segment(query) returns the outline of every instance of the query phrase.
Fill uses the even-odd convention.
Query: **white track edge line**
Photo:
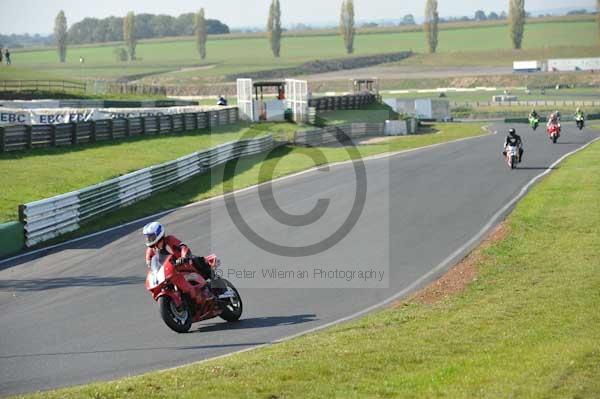
[[[357,160],[347,160],[313,167],[309,169],[250,186],[231,192],[222,194],[178,207],[163,211],[128,222],[120,225],[62,242],[49,246],[26,252],[1,260],[0,261],[0,266],[15,260],[40,253],[45,252],[100,235],[150,219],[159,218],[166,214],[174,212],[178,210],[202,205],[209,202],[223,198],[227,196],[239,194],[259,187],[266,184],[271,184],[317,171],[325,167],[335,167],[355,162]],[[363,158],[359,158],[363,161],[375,160],[392,157],[418,151],[425,150],[440,146],[484,137],[497,134],[497,131],[491,132],[487,126],[481,128],[489,133],[487,134],[463,138],[451,141],[433,144],[427,146],[398,151],[398,152],[378,154]]]

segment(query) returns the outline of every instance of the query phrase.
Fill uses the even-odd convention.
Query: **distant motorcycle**
[[[552,143],[556,143],[559,137],[561,132],[561,128],[560,124],[552,124],[547,127],[547,132],[548,136],[552,142]]]
[[[218,277],[214,272],[219,264],[217,257],[213,254],[204,258],[212,270],[214,276],[209,283],[198,273],[192,265],[186,264],[176,266],[172,255],[157,255],[152,258],[150,267],[147,274],[146,287],[152,294],[154,300],[158,302],[161,317],[167,326],[177,333],[184,333],[188,331],[193,323],[213,318],[217,316],[229,322],[237,321],[241,317],[243,309],[242,300],[236,288],[228,280]]]
[[[505,152],[506,154],[506,160],[508,165],[510,169],[514,169],[517,167],[518,161],[518,150],[517,146],[509,145],[508,145]]]
[[[539,125],[539,118],[535,117],[530,117],[529,120],[530,127],[535,131]]]
[[[585,117],[581,115],[577,115],[575,118],[576,124],[580,131],[581,130],[583,129],[585,124],[584,118]]]

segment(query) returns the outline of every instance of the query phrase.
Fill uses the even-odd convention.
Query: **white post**
[[[237,79],[237,102],[239,111],[239,115],[240,119],[247,121],[254,121],[254,117],[253,96],[252,90],[253,84],[251,79]]]

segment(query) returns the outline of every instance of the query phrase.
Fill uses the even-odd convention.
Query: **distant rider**
[[[576,119],[581,118],[581,119],[585,119],[585,115],[583,111],[578,107],[576,110],[575,117]]]
[[[535,109],[532,109],[531,113],[529,115],[529,119],[539,119],[539,116]]]
[[[557,111],[554,112],[549,115],[548,119],[547,126],[555,125],[560,126],[560,113]]]
[[[507,150],[508,146],[516,146],[519,151],[519,164],[522,160],[522,157],[524,152],[522,140],[520,136],[516,134],[516,130],[514,128],[510,128],[505,140],[503,154],[505,158],[507,154]]]
[[[211,269],[203,257],[198,257],[192,256],[191,250],[177,238],[171,235],[166,236],[164,227],[159,222],[153,222],[146,225],[143,229],[143,234],[145,238],[145,243],[147,247],[145,259],[148,267],[150,267],[151,260],[156,254],[171,255],[176,259],[175,265],[180,265],[188,262],[193,265],[196,270],[206,279],[210,279],[211,275]]]
[[[219,106],[227,106],[228,104],[227,100],[226,99],[223,95],[220,95],[218,99],[217,104]]]

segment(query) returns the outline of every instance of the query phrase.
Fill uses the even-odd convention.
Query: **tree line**
[[[183,14],[176,18],[164,15],[141,14],[137,15],[130,11],[125,18],[111,17],[102,20],[87,18],[67,29],[66,16],[61,9],[55,20],[54,38],[57,46],[60,62],[65,62],[66,57],[67,43],[76,43],[84,37],[98,41],[123,41],[127,49],[117,48],[116,53],[119,60],[135,60],[136,40],[145,38],[184,35],[194,35],[198,52],[201,59],[205,59],[207,55],[206,41],[208,33],[229,33],[229,28],[217,20],[206,19],[204,9],[200,9],[196,14],[192,13]],[[525,0],[509,0],[509,12],[507,16],[513,49],[521,49],[527,14],[525,10]],[[439,40],[439,24],[442,20],[438,12],[438,0],[426,0],[423,26],[427,48],[431,54],[437,51]],[[266,30],[269,44],[274,57],[279,57],[281,52],[281,40],[283,31],[281,21],[282,14],[280,0],[271,0],[269,8]],[[356,34],[354,0],[342,0],[340,14],[339,30],[347,54],[354,53],[354,38]],[[501,19],[505,16],[491,12],[488,16],[481,10],[476,10],[475,19]],[[411,15],[404,18],[406,24],[414,23],[414,17]],[[598,24],[600,32],[600,14],[598,14]],[[102,22],[103,28],[93,24]],[[597,0],[597,5],[600,9],[600,0]],[[83,34],[83,26],[88,33]]]
[[[195,29],[195,21],[196,15],[193,13],[185,13],[175,17],[167,15],[157,15],[144,13],[135,15],[135,36],[139,39],[147,39],[164,37],[193,36]],[[116,42],[124,40],[123,31],[124,18],[112,16],[104,19],[90,18],[86,18],[81,21],[74,24],[68,29],[68,44],[100,43],[105,42]],[[207,34],[226,34],[230,32],[230,28],[219,20],[209,19],[205,21]]]
[[[341,37],[347,54],[352,54],[354,50],[354,38],[356,34],[354,0],[342,0],[341,5],[339,28]],[[439,25],[443,20],[439,17],[437,0],[426,0],[424,21],[423,26],[427,46],[430,53],[436,53],[439,40]],[[525,23],[527,15],[524,6],[525,0],[509,0],[509,12],[508,17],[513,48],[520,49],[522,44]],[[280,57],[281,33],[281,12],[279,0],[272,0],[269,12],[267,28],[269,40],[274,57]],[[477,10],[475,14],[475,19],[501,19],[505,17],[502,13],[498,15],[494,11],[487,15],[481,10]],[[403,24],[414,24],[414,17],[410,14],[405,16],[403,20]],[[275,30],[275,26],[280,27]],[[600,25],[600,16],[598,20]],[[596,1],[600,4],[600,0]]]

